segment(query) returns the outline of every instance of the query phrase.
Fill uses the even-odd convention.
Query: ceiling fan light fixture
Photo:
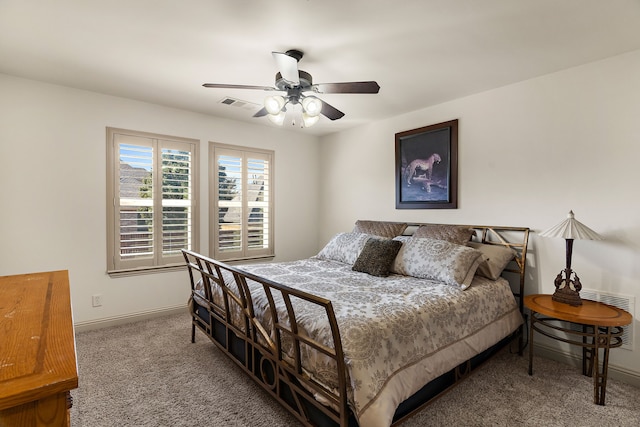
[[[282,126],[284,122],[286,114],[285,111],[280,111],[276,114],[268,114],[267,116],[270,121],[275,124],[279,126]]]
[[[264,103],[265,108],[270,115],[279,115],[282,111],[285,104],[285,100],[282,96],[276,95],[272,95],[274,96],[269,96],[265,98]]]
[[[312,116],[306,113],[303,113],[302,117],[303,119],[304,127],[307,128],[312,126],[319,121],[319,115]]]
[[[302,101],[302,106],[306,114],[311,117],[315,117],[319,116],[322,110],[322,101],[318,98],[314,96],[306,96]]]

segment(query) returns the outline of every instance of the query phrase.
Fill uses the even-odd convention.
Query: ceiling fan
[[[274,123],[282,125],[288,113],[294,126],[297,117],[302,116],[301,126],[308,127],[316,123],[321,114],[333,121],[342,118],[345,114],[340,110],[312,95],[307,95],[308,91],[318,94],[373,94],[378,93],[380,86],[374,81],[348,82],[313,84],[312,75],[298,68],[298,63],[303,56],[303,52],[296,50],[289,50],[284,53],[278,52],[271,52],[279,71],[275,77],[275,87],[263,86],[206,83],[202,86],[209,88],[250,89],[287,92],[282,96],[278,95],[268,96],[265,100],[264,107],[252,117],[261,117],[266,115]]]

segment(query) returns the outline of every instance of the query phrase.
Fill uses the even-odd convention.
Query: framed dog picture
[[[395,134],[395,145],[396,203],[396,209],[457,209],[457,171],[458,119],[402,132]]]

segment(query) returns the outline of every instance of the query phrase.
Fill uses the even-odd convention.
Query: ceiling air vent
[[[220,103],[238,108],[241,108],[247,110],[256,110],[262,107],[258,104],[229,97],[225,97],[219,101]]]

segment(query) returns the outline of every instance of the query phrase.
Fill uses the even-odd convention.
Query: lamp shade
[[[285,111],[280,111],[279,113],[275,114],[270,114],[268,115],[268,119],[273,123],[279,126],[283,125],[286,114]]]
[[[313,117],[317,116],[321,113],[322,107],[322,101],[314,96],[309,96],[302,99],[302,104],[304,111],[308,116]]]
[[[315,115],[315,116],[308,115],[307,113],[303,113],[302,116],[304,127],[307,128],[312,126],[319,121],[319,116]]]
[[[566,219],[560,223],[539,234],[542,237],[558,237],[566,239],[599,240],[603,240],[603,237],[585,225],[575,219],[573,211],[569,211]]]
[[[274,115],[278,115],[281,111],[285,104],[285,99],[281,96],[276,95],[272,96],[265,97],[264,104],[265,108],[269,114]]]

